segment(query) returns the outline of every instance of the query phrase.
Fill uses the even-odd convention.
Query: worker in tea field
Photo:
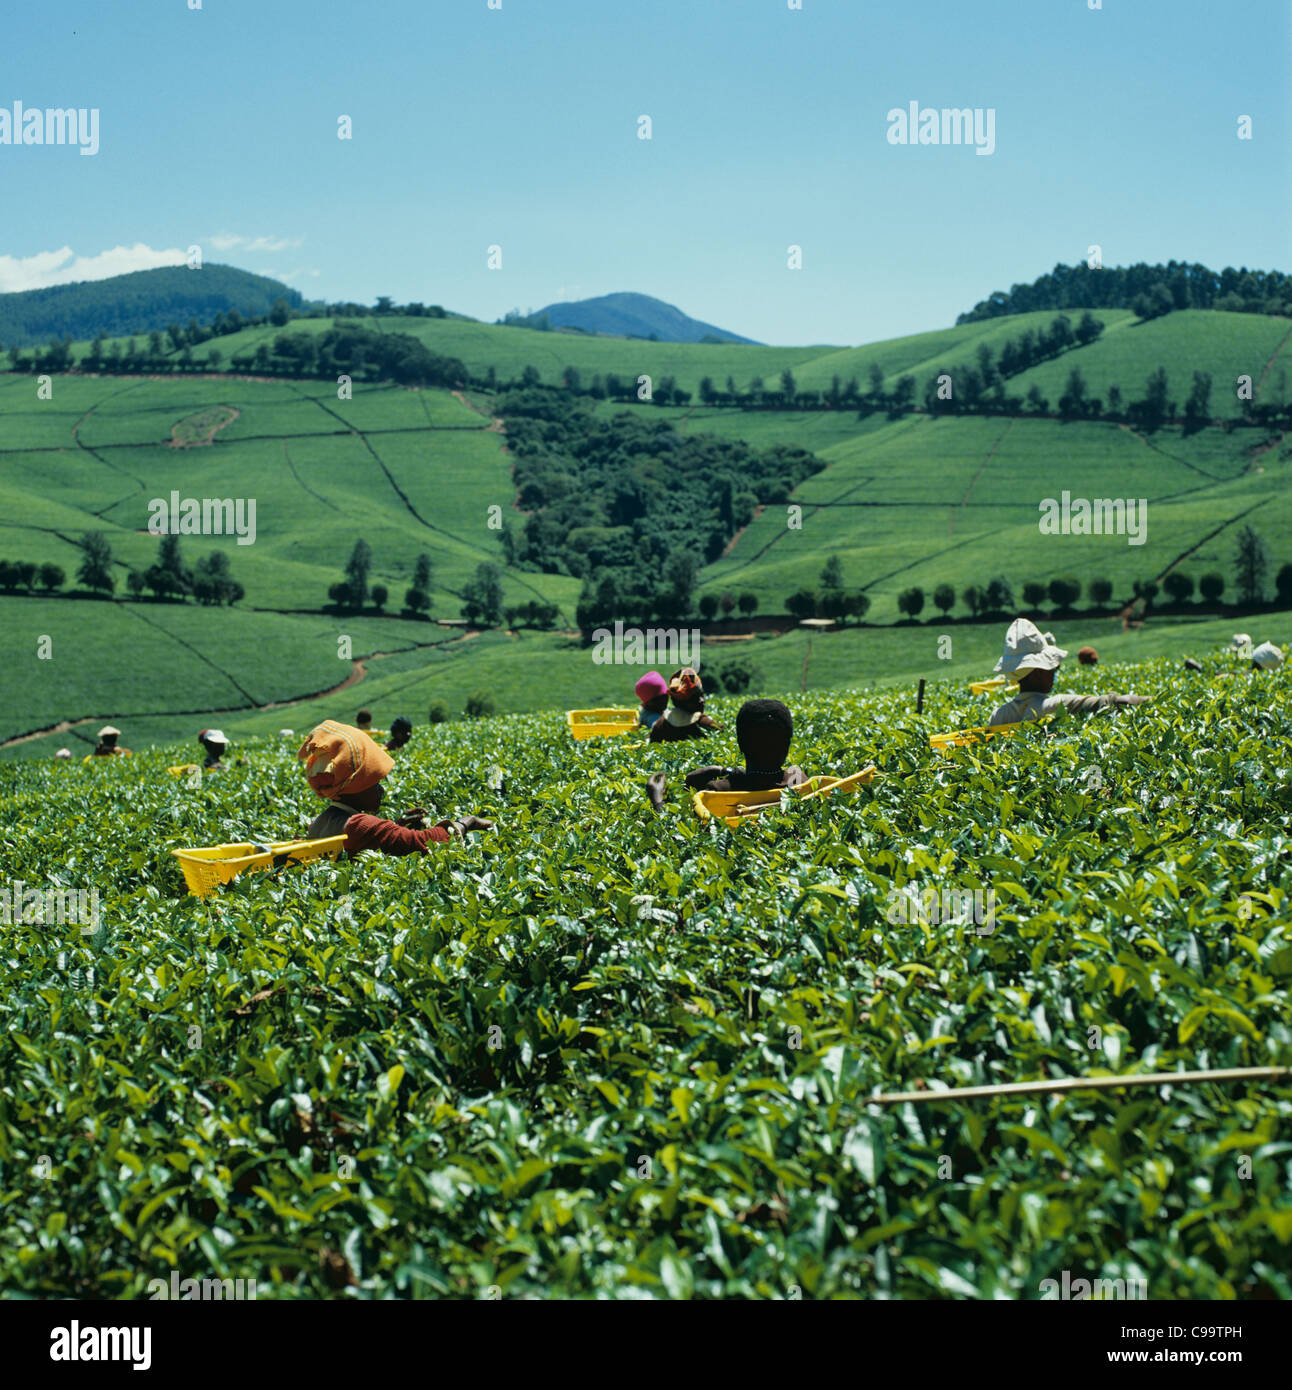
[[[660,672],[652,671],[640,678],[635,684],[635,692],[641,703],[637,719],[637,724],[651,730],[664,714],[667,709],[669,701],[669,685]]]
[[[223,732],[217,729],[207,729],[199,732],[198,741],[208,755],[202,765],[203,772],[223,767],[221,760],[229,746],[229,740]]]
[[[1118,707],[1146,703],[1149,697],[1114,693],[1084,696],[1072,693],[1053,694],[1053,686],[1056,672],[1067,652],[1045,640],[1045,636],[1028,619],[1017,619],[1007,630],[1003,654],[993,670],[1017,683],[1017,693],[993,712],[989,726],[1033,720],[1052,714],[1089,714]]]
[[[709,766],[687,773],[685,781],[691,791],[759,791],[797,785],[807,779],[799,766],[784,766],[793,734],[793,719],[790,710],[779,700],[757,699],[744,702],[736,717],[736,739],[745,763],[744,768]],[[665,773],[653,774],[647,783],[647,796],[656,810],[662,807],[665,795]]]
[[[393,856],[425,852],[430,842],[441,843],[474,831],[490,829],[494,822],[471,815],[425,827],[423,808],[413,807],[394,821],[378,815],[385,791],[381,784],[394,766],[394,760],[366,734],[351,726],[327,720],[312,731],[296,755],[304,764],[305,777],[317,795],[329,804],[309,825],[305,838],[313,840],[345,834],[345,851],[352,856],[368,848]]]
[[[356,714],[356,724],[360,731],[367,735],[379,744],[383,742],[383,736],[372,729],[372,716],[370,710],[362,709]]]
[[[1252,669],[1257,670],[1276,670],[1284,664],[1285,656],[1281,649],[1273,643],[1266,641],[1252,649]]]
[[[403,747],[409,742],[412,732],[412,722],[407,716],[398,716],[391,724],[390,734],[385,746],[388,752],[394,752]]]
[[[92,756],[109,757],[116,755],[132,756],[131,750],[118,746],[117,741],[120,736],[120,730],[111,725],[102,727],[98,735],[98,742],[94,748]]]
[[[703,682],[693,667],[684,667],[674,673],[668,681],[668,691],[672,707],[651,727],[650,742],[660,742],[704,738],[707,730],[721,728],[705,711],[705,696]]]
[[[1285,655],[1279,646],[1267,641],[1253,647],[1249,634],[1238,633],[1233,636],[1229,645],[1230,649],[1242,659],[1250,659],[1250,671],[1275,670],[1284,665]],[[1218,673],[1221,678],[1232,676],[1234,672],[1225,671]]]

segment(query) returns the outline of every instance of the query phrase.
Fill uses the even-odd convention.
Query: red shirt
[[[451,836],[446,829],[436,826],[421,830],[408,829],[390,820],[364,813],[360,813],[350,817],[345,826],[347,854],[353,855],[364,849],[373,849],[388,855],[405,855],[413,853],[425,853],[429,842],[447,842]]]
[[[332,802],[311,824],[306,833],[306,839],[328,838],[342,833],[346,835],[345,851],[352,856],[365,849],[372,849],[388,855],[403,855],[426,852],[428,842],[446,842],[451,838],[447,830],[434,826],[421,830],[408,829],[380,816],[355,811],[341,802]]]

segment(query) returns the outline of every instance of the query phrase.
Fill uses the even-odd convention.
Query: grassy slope
[[[928,596],[939,582],[950,582],[958,591],[1002,573],[1015,584],[1072,573],[1083,580],[1104,576],[1128,600],[1135,580],[1157,578],[1175,563],[1194,576],[1215,568],[1231,580],[1234,537],[1238,525],[1252,523],[1264,536],[1276,567],[1292,554],[1292,450],[1272,449],[1253,468],[1250,450],[1263,439],[1254,431],[1208,431],[1187,440],[1178,429],[1163,429],[1149,439],[1112,424],[912,417],[893,423],[869,421],[857,436],[839,441],[832,425],[814,439],[814,416],[803,416],[800,441],[829,461],[829,467],[799,488],[792,501],[803,506],[801,528],[793,529],[785,506],[766,508],[720,561],[703,572],[703,589],[754,591],[766,611],[781,610],[786,596],[802,584],[814,588],[827,555],[840,554],[847,584],[865,586],[872,599],[872,621],[897,618],[896,595],[909,585],[921,585]],[[1075,497],[1136,497],[1149,501],[1147,539],[1141,546],[1123,537],[1049,536],[1039,532],[1040,502],[1066,489]],[[706,421],[692,417],[687,428],[703,431]]]
[[[1171,313],[1159,319],[1137,324],[1131,313],[1103,310],[1108,327],[1104,337],[1070,361],[1066,356],[1024,372],[1012,382],[1013,391],[1024,395],[1035,383],[1053,404],[1062,395],[1071,366],[1079,362],[1091,395],[1107,401],[1109,385],[1120,385],[1126,402],[1143,396],[1146,378],[1160,366],[1166,367],[1171,396],[1183,408],[1196,369],[1212,374],[1211,413],[1216,418],[1236,418],[1241,414],[1236,382],[1241,374],[1251,375],[1254,387],[1264,377],[1264,387],[1253,395],[1258,404],[1289,399],[1286,381],[1282,398],[1278,392],[1278,372],[1292,364],[1288,351],[1292,340],[1292,325],[1284,318],[1217,311],[1188,310]]]

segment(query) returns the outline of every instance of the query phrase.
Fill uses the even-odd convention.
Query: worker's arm
[[[715,780],[727,775],[731,769],[714,766],[707,766],[685,774],[686,785],[693,791],[704,790]]]
[[[424,853],[431,842],[442,843],[451,839],[448,828],[437,826],[426,829],[410,829],[390,820],[364,813],[360,813],[350,817],[345,826],[347,853],[352,855],[364,849],[372,849],[384,854],[400,856],[415,853]]]

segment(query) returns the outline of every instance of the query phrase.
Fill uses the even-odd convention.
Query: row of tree
[[[271,347],[261,342],[253,352],[234,354],[231,367],[263,374],[334,379],[343,374],[360,381],[394,381],[402,384],[459,389],[469,384],[469,374],[461,360],[434,353],[411,334],[374,332],[351,320],[340,320],[323,333],[300,331],[276,335]]]
[[[1054,270],[1029,284],[1015,284],[1008,292],[997,291],[957,318],[957,324],[1040,310],[1063,310],[1083,307],[1128,308],[1144,319],[1177,309],[1210,309],[1292,316],[1292,276],[1282,272],[1227,268],[1218,273],[1198,263],[1189,264],[1172,260],[1164,264],[1137,263],[1126,267],[1093,267],[1087,262],[1055,266]]]
[[[496,564],[482,562],[461,592],[461,615],[474,625],[494,627],[506,622],[509,627],[522,625],[545,629],[555,627],[560,615],[558,606],[539,600],[503,608],[503,572]],[[328,598],[337,609],[360,613],[370,604],[380,614],[389,600],[389,590],[384,583],[369,583],[373,560],[371,547],[360,537],[355,543],[344,570],[344,579],[330,586]],[[401,618],[428,618],[432,607],[431,590],[433,577],[431,557],[423,551],[415,560],[411,585],[406,589]]]
[[[157,598],[184,601],[191,596],[200,604],[208,606],[232,605],[246,596],[244,588],[233,576],[227,555],[221,551],[212,552],[202,557],[191,568],[183,562],[178,536],[168,535],[161,537],[157,561],[146,569],[131,568],[127,576],[127,588],[133,597],[140,598],[147,589]]]
[[[1268,601],[1268,552],[1262,537],[1249,525],[1238,533],[1233,566],[1238,605],[1257,608]],[[1188,573],[1173,569],[1164,576],[1160,586],[1155,580],[1136,581],[1131,589],[1146,611],[1163,590],[1177,608],[1189,602],[1197,589],[1205,603],[1217,603],[1225,593],[1226,582],[1222,574],[1212,571],[1195,580]],[[787,598],[786,608],[795,617],[826,617],[840,619],[852,611],[843,592],[840,564],[832,555],[822,572],[822,591],[802,589]],[[1020,590],[1023,608],[1037,615],[1047,600],[1057,614],[1073,611],[1083,592],[1082,582],[1073,576],[1060,576],[1047,581],[1026,581]],[[1007,614],[1016,608],[1014,588],[1007,578],[999,576],[982,585],[968,585],[958,596],[975,619]],[[898,610],[912,620],[925,610],[926,592],[921,586],[910,586],[897,595]],[[1107,578],[1094,578],[1085,587],[1093,609],[1105,609],[1113,600],[1114,586]],[[1292,607],[1292,562],[1281,566],[1274,580],[1275,599],[1280,607]],[[958,594],[950,583],[942,583],[932,590],[931,603],[945,616],[956,606]],[[868,598],[855,616],[863,616],[869,605]]]
[[[219,550],[204,556],[191,568],[183,563],[178,536],[161,537],[157,561],[146,569],[132,568],[127,575],[126,586],[132,597],[139,598],[148,590],[158,599],[185,601],[190,596],[203,605],[235,604],[245,596],[245,589],[233,576],[227,555]],[[82,557],[77,570],[77,580],[89,592],[105,595],[113,594],[116,588],[115,562],[107,535],[102,532],[87,532],[81,542]],[[65,578],[62,568],[53,564],[39,566],[39,580],[48,593],[62,588]],[[22,583],[34,566],[19,564],[10,568],[21,572],[18,583],[11,585],[5,582],[5,562],[0,562],[0,588],[31,587],[30,583]]]
[[[364,539],[358,538],[344,569],[345,579],[331,585],[328,591],[329,600],[339,609],[358,613],[370,604],[381,613],[389,599],[389,589],[382,583],[369,584],[369,578],[373,560],[371,548]],[[428,617],[431,610],[432,564],[430,556],[423,551],[417,557],[410,586],[406,589],[401,616],[415,619]]]
[[[62,588],[66,581],[65,571],[59,565],[49,562],[38,564],[34,562],[0,559],[0,589],[12,594],[20,590],[29,593],[34,592],[38,584],[48,595],[56,592]]]
[[[293,378],[335,379],[344,374],[356,381],[394,381],[402,384],[459,389],[469,384],[469,373],[460,359],[433,353],[412,334],[376,333],[351,321],[340,320],[323,333],[300,331],[278,334],[271,343],[261,342],[254,350],[233,354],[228,366],[232,371]],[[71,338],[51,343],[47,349],[26,353],[16,346],[8,349],[10,371],[52,374],[78,370],[108,374],[158,374],[217,371],[225,365],[224,355],[218,347],[212,347],[200,358],[195,355],[190,337],[198,330],[192,320],[190,330],[152,331],[143,343],[131,336],[124,346],[118,339],[106,346],[98,338],[84,357],[74,364]]]

